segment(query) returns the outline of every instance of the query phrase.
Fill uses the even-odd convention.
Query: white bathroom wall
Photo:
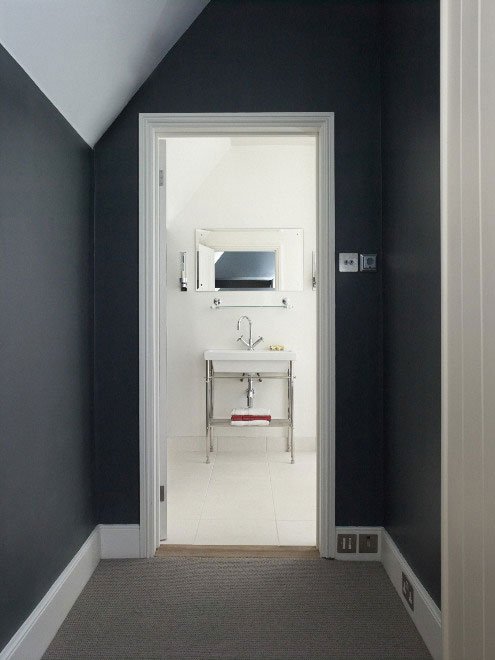
[[[167,433],[169,437],[199,437],[205,434],[205,365],[202,354],[206,348],[239,348],[236,321],[244,313],[252,319],[254,337],[263,336],[265,341],[258,348],[267,348],[271,344],[283,344],[286,348],[297,351],[295,399],[295,437],[314,438],[316,434],[316,293],[312,289],[312,251],[316,249],[316,143],[312,137],[232,137],[230,148],[225,147],[225,138],[170,138],[166,139],[167,315]],[[195,229],[200,228],[274,228],[279,227],[304,228],[304,290],[296,292],[195,292]],[[232,407],[245,405],[246,382],[230,380],[215,382],[215,417],[229,417]],[[255,382],[255,406],[270,407],[273,417],[286,417],[286,387],[284,381]],[[293,306],[291,310],[263,308],[210,309],[216,295],[227,305],[281,304],[282,297],[287,296]],[[286,429],[246,428],[221,429],[227,435],[282,435]],[[188,252],[189,291],[181,293],[179,285],[179,254],[182,250]],[[181,182],[172,172],[182,172]],[[187,183],[182,179],[189,176],[192,182]]]

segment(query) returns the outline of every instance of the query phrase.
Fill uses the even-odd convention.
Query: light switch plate
[[[377,272],[377,254],[360,254],[360,270],[367,272]]]
[[[359,263],[358,258],[358,253],[339,253],[339,272],[358,272]]]

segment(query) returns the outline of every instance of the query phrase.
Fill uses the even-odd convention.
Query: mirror
[[[215,290],[238,290],[275,289],[275,251],[218,251],[214,253],[215,263]]]
[[[221,291],[225,290],[246,291],[269,290],[294,291],[303,289],[303,229],[259,229],[245,230],[227,229],[209,230],[197,229],[196,234],[196,291]]]

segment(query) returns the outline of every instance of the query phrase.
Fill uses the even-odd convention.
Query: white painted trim
[[[493,108],[495,101],[495,3],[491,0],[441,0],[441,142],[442,392],[442,600],[444,660],[492,660],[495,656],[495,483],[493,477],[495,466],[495,344],[495,310],[494,297],[495,267],[495,188],[493,184],[495,173]]]
[[[317,542],[321,557],[335,557],[336,540],[335,529],[335,202],[334,179],[334,117],[333,113],[322,120],[318,135],[318,192],[317,247],[317,449],[317,486],[318,490],[317,507]]]
[[[160,383],[158,365],[164,363],[160,358],[159,331],[160,308],[159,279],[160,272],[157,138],[169,135],[209,135],[262,133],[271,134],[309,134],[317,136],[318,152],[318,327],[318,359],[317,363],[318,397],[317,413],[318,491],[317,531],[320,554],[324,557],[335,557],[335,269],[334,118],[333,113],[309,113],[169,114],[152,113],[139,115],[139,345],[140,415],[140,557],[152,557],[159,544],[159,491]]]
[[[448,511],[447,502],[449,494],[448,425],[449,408],[447,387],[449,374],[448,353],[449,326],[448,319],[449,308],[448,301],[448,278],[449,230],[447,220],[448,200],[448,179],[450,151],[455,142],[451,145],[449,135],[453,128],[458,131],[458,117],[454,126],[450,125],[449,114],[453,112],[455,105],[449,111],[449,105],[459,103],[449,98],[452,92],[459,98],[459,88],[451,90],[453,80],[449,80],[450,66],[455,70],[459,70],[459,62],[455,59],[460,56],[457,52],[460,31],[458,6],[449,7],[450,0],[440,0],[440,145],[441,243],[441,565],[442,583],[441,592],[443,616],[443,656],[446,660],[450,657],[449,648],[450,626],[449,570],[448,535]],[[460,626],[462,616],[458,614],[457,626]],[[456,166],[459,162],[458,155],[454,150]],[[459,171],[454,179],[460,181]],[[455,600],[460,600],[458,591]]]
[[[335,552],[335,559],[345,561],[381,561],[382,557],[382,537],[383,527],[355,526],[336,527],[336,536],[341,533],[348,534],[355,534],[359,537],[359,534],[378,534],[378,553],[359,553],[358,551],[355,553],[343,553]],[[357,540],[357,551],[358,549],[359,538]]]
[[[434,660],[442,660],[442,635],[441,612],[429,595],[407,562],[386,530],[382,527],[346,527],[336,527],[336,534],[342,533],[349,534],[367,534],[374,533],[378,534],[378,553],[335,553],[335,559],[343,561],[381,561],[394,587],[398,593],[405,608],[408,612],[431,654]],[[402,572],[404,572],[410,580],[415,592],[415,608],[413,612],[402,595]]]
[[[43,655],[101,559],[126,558],[135,558],[140,556],[140,548],[139,525],[100,525],[96,526],[88,538],[33,611],[0,653],[0,660],[39,660]]]
[[[101,524],[98,526],[100,535],[100,553],[101,559],[110,559],[133,558],[140,557],[140,540],[139,525],[135,524],[121,524],[109,525]]]
[[[54,583],[40,602],[5,647],[0,654],[0,660],[39,660],[44,654],[50,643],[98,564],[100,559],[100,546],[99,531],[96,527],[76,554]]]
[[[442,660],[442,633],[441,612],[416,576],[388,533],[384,528],[382,534],[382,563],[392,583],[399,595],[405,608],[411,617],[434,660]],[[402,571],[406,574],[414,589],[414,611],[411,610],[402,594]]]
[[[158,242],[156,238],[159,224],[156,211],[156,182],[152,180],[156,169],[156,156],[154,146],[154,132],[140,117],[139,128],[139,321],[139,392],[140,456],[140,557],[152,557],[156,549],[156,534],[157,505],[159,486],[158,472],[159,468],[158,453],[159,423],[159,373],[156,367],[159,363],[158,323],[160,316],[160,302],[157,284],[159,261],[156,249]]]
[[[80,549],[27,619],[0,653],[0,660],[39,660],[44,653],[101,559],[136,558],[140,556],[140,525],[109,525],[99,524],[93,531]],[[382,527],[337,527],[335,533],[354,533],[358,534],[377,533],[379,537],[379,553],[350,555],[336,553],[336,559],[348,561],[381,561],[390,579],[434,659],[441,660],[442,637],[440,611],[419,581],[387,532]],[[413,613],[403,598],[401,590],[401,571],[406,573],[415,590],[415,609]]]

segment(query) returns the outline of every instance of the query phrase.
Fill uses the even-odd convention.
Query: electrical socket
[[[357,549],[357,534],[337,534],[337,553],[356,553]]]
[[[359,264],[358,257],[358,253],[339,253],[339,272],[358,272]]]
[[[402,593],[405,599],[410,607],[413,612],[414,610],[414,589],[411,583],[403,571],[402,574]]]
[[[359,553],[378,553],[378,534],[359,534]]]

